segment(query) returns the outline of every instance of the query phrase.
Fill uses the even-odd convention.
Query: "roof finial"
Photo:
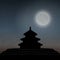
[[[31,31],[31,27],[30,25],[30,29]]]

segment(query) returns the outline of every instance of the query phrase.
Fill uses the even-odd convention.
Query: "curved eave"
[[[17,45],[20,46],[24,43],[20,43],[20,44]]]
[[[37,40],[42,40],[39,38],[34,38]]]
[[[31,34],[36,35],[38,34],[32,31],[27,31],[29,32],[24,33],[24,35],[28,35]]]
[[[31,40],[40,40],[42,39],[36,37]],[[19,39],[23,41],[24,40],[28,40],[26,38],[23,38]]]
[[[25,40],[25,38],[21,38],[20,40]]]

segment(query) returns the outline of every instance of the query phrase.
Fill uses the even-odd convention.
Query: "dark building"
[[[24,32],[25,37],[21,39],[23,42],[24,43],[19,44],[21,50],[22,49],[40,49],[42,45],[43,44],[37,42],[40,40],[40,39],[35,36],[38,34],[31,30],[31,28],[30,26],[29,30],[29,32],[28,30],[25,34]]]
[[[24,32],[25,37],[20,39],[24,42],[20,44],[17,44],[21,47],[20,48],[10,49],[5,50],[7,51],[2,52],[1,56],[2,55],[60,55],[58,52],[53,49],[45,48],[41,48],[42,45],[44,45],[38,42],[40,39],[36,37],[37,33],[35,33],[35,32],[31,30],[31,26],[29,29],[29,32],[28,30],[25,34]]]

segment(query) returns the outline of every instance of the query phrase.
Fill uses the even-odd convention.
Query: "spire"
[[[29,29],[31,32],[31,25]]]

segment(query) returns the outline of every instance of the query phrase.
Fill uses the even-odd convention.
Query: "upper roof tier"
[[[38,34],[36,33],[33,31],[32,32],[31,26],[28,31],[25,33],[23,34],[26,36],[31,35],[32,36],[36,36]]]

